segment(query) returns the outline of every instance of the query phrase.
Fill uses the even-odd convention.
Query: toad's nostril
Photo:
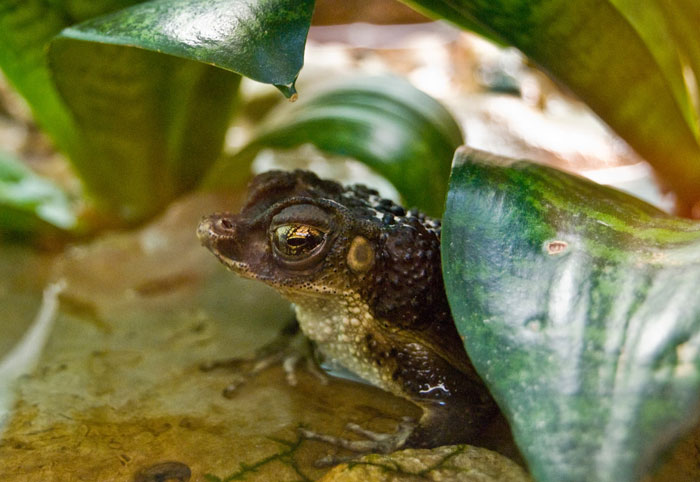
[[[220,218],[217,223],[219,228],[221,228],[225,230],[233,230],[234,228],[234,224],[229,220],[225,218]]]

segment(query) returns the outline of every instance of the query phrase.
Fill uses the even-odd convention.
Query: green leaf
[[[70,230],[75,228],[77,224],[76,215],[68,197],[62,190],[48,180],[40,177],[31,171],[18,161],[0,152],[0,233],[17,235],[38,234],[57,228],[61,230]]]
[[[294,83],[303,63],[303,53],[315,0],[153,0],[111,14],[96,18],[62,32],[61,37],[51,48],[56,50],[62,41],[83,41],[136,47],[205,63],[234,72],[261,82],[275,85],[289,96],[295,92]]]
[[[92,18],[101,15],[113,12],[148,0],[44,0],[40,3],[48,4],[61,13],[70,25],[78,23]]]
[[[453,151],[464,142],[460,129],[448,111],[438,102],[401,79],[393,77],[366,77],[351,79],[292,105],[286,105],[270,114],[253,141],[232,158],[224,159],[213,168],[205,183],[206,188],[219,188],[239,182],[241,172],[246,172],[247,166],[258,152],[265,147],[288,148],[310,143],[326,152],[351,157],[363,162],[393,183],[410,206],[416,206],[437,217],[442,212]]]
[[[56,84],[78,124],[87,155],[72,159],[89,192],[101,202],[106,211],[113,211],[126,221],[137,221],[155,213],[174,197],[194,187],[213,161],[219,156],[241,74],[278,86],[291,96],[294,81],[303,62],[303,52],[314,1],[270,0],[247,1],[223,0],[154,0],[93,19],[65,30],[50,44],[49,59]]]
[[[313,0],[216,0],[191,0],[136,2],[132,0],[105,0],[90,2],[83,0],[9,0],[0,6],[0,65],[15,86],[29,102],[36,117],[70,159],[86,190],[103,210],[127,221],[137,221],[153,214],[175,196],[195,186],[220,152],[240,78],[236,73],[277,85],[287,95],[294,94],[294,81],[303,62],[303,52],[314,4]],[[63,29],[81,19],[87,22],[65,29],[50,45],[48,70],[45,54],[49,40]]]
[[[455,0],[411,0],[406,2],[463,26],[470,27],[462,19],[478,23],[504,41],[517,47],[578,95],[604,120],[652,164],[688,207],[700,200],[700,144],[698,91],[700,75],[700,37],[696,29],[700,22],[700,0],[652,0],[644,2],[629,0],[584,0],[573,2],[562,0]]]
[[[78,14],[88,9],[95,14],[102,14],[123,6],[134,4],[133,0],[80,0],[66,1],[56,0],[49,2],[42,0],[7,0],[0,3],[0,68],[19,93],[28,101],[36,120],[52,138],[59,148],[70,156],[79,155],[82,148],[74,123],[55,89],[45,62],[45,50],[50,39],[76,20]]]
[[[86,154],[72,160],[89,193],[105,212],[115,212],[119,218],[129,222],[139,221],[156,213],[176,196],[195,186],[207,168],[219,156],[240,76],[199,63],[140,49],[80,41],[60,40],[52,44],[51,59],[57,85],[66,100],[79,127]]]
[[[444,19],[463,29],[472,31],[498,44],[504,44],[504,41],[497,34],[481,23],[468,12],[453,2],[440,1],[402,0],[405,3],[417,11],[428,17],[438,19]]]
[[[639,481],[670,445],[697,420],[700,396],[700,300],[697,289],[700,280],[700,223],[674,218],[630,196],[554,169],[522,161],[514,161],[464,149],[457,152],[444,219],[442,245],[443,267],[448,298],[467,351],[510,422],[518,445],[538,481]]]

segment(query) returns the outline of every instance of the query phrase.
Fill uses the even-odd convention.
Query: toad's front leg
[[[307,438],[327,443],[358,453],[389,453],[402,448],[432,448],[442,445],[466,443],[498,449],[503,440],[508,439],[507,424],[497,422],[502,419],[492,398],[479,378],[470,371],[463,371],[424,345],[407,343],[404,336],[394,337],[383,336],[375,333],[373,347],[383,350],[381,344],[388,343],[392,358],[382,358],[381,367],[386,376],[380,377],[388,390],[419,405],[424,412],[418,421],[403,418],[393,433],[379,433],[367,430],[355,424],[347,424],[347,429],[360,436],[361,440],[352,440],[320,433],[305,429],[300,430],[301,435]],[[351,458],[330,456],[318,461],[323,465],[338,463]]]

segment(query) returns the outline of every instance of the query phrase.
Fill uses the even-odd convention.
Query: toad
[[[478,441],[479,433],[498,412],[493,400],[471,364],[453,322],[443,285],[440,258],[440,222],[414,210],[407,210],[363,185],[344,187],[335,182],[321,179],[311,172],[297,170],[293,172],[271,171],[257,176],[251,183],[246,203],[239,214],[221,213],[211,215],[202,220],[198,230],[199,239],[222,263],[240,276],[259,280],[273,287],[294,304],[299,325],[304,334],[314,342],[322,354],[374,385],[413,402],[422,408],[423,413],[417,424],[386,437],[356,428],[375,443],[370,450],[387,452],[403,447],[426,447]],[[368,447],[350,443],[347,448]]]

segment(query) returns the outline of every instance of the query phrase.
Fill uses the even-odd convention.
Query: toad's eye
[[[300,259],[315,253],[325,240],[326,236],[325,232],[312,226],[304,224],[285,224],[275,228],[272,234],[272,240],[274,248],[285,258]]]

